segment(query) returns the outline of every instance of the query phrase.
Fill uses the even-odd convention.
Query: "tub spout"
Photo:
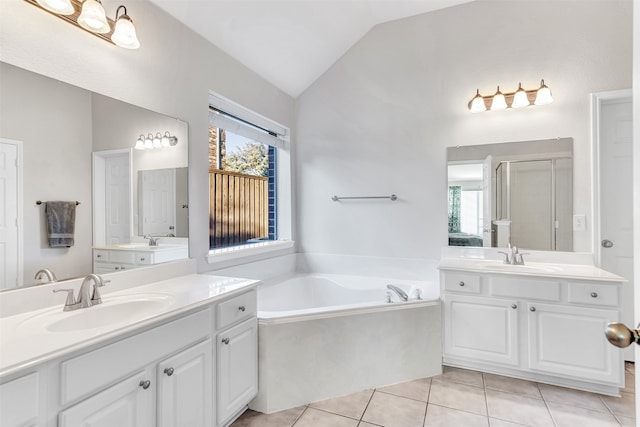
[[[396,286],[391,284],[388,284],[387,287],[389,289],[397,294],[399,298],[403,300],[404,301],[408,301],[408,296],[403,290]]]

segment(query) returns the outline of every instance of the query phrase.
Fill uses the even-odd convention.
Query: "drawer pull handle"
[[[226,345],[228,345],[230,341],[230,339],[228,338],[224,338],[222,339],[222,343],[224,343]]]
[[[149,388],[151,384],[150,380],[142,380],[144,381],[140,381],[139,386],[143,388],[145,390]]]
[[[530,306],[530,311],[533,312],[537,311],[536,310],[536,308],[532,306],[531,308]]]
[[[165,367],[164,372],[167,376],[172,376],[174,372],[174,368],[166,368]]]
[[[141,257],[140,260],[141,261],[145,261],[145,257]]]
[[[463,287],[464,285],[465,287],[465,283],[462,281],[460,281],[459,284],[459,286]]]
[[[597,298],[598,296],[597,292],[593,292],[589,295],[593,298]]]
[[[247,308],[243,305],[241,306],[240,307],[239,305],[238,310],[244,312],[246,309]]]
[[[517,305],[515,303],[511,305],[512,310],[513,309],[517,309]]]

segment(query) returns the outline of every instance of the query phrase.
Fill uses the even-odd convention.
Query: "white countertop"
[[[162,242],[155,246],[150,246],[147,242],[146,244],[140,243],[118,244],[105,245],[97,246],[93,246],[92,249],[101,250],[135,251],[139,252],[143,251],[147,252],[149,251],[154,252],[161,251],[174,250],[181,249],[188,250],[188,244],[177,244],[169,243],[163,244]]]
[[[255,280],[216,276],[205,274],[193,274],[103,294],[103,304],[96,306],[67,312],[63,312],[63,304],[0,318],[0,378],[33,366],[110,339],[139,330],[216,301],[256,286],[259,282]],[[132,319],[117,321],[93,327],[69,331],[52,332],[46,328],[54,322],[65,319],[87,310],[100,310],[102,306],[109,307],[116,301],[130,301],[148,296],[164,302],[160,310],[153,310],[149,313],[141,313]]]

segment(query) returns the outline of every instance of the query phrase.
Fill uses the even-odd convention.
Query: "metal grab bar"
[[[397,195],[393,194],[389,196],[340,196],[340,197],[335,195],[330,198],[334,201],[353,199],[389,199],[393,201],[397,200]]]

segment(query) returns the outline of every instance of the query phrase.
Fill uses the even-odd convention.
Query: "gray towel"
[[[76,201],[50,201],[46,203],[45,212],[47,220],[47,236],[50,247],[70,247],[74,245],[75,214],[76,210]]]

